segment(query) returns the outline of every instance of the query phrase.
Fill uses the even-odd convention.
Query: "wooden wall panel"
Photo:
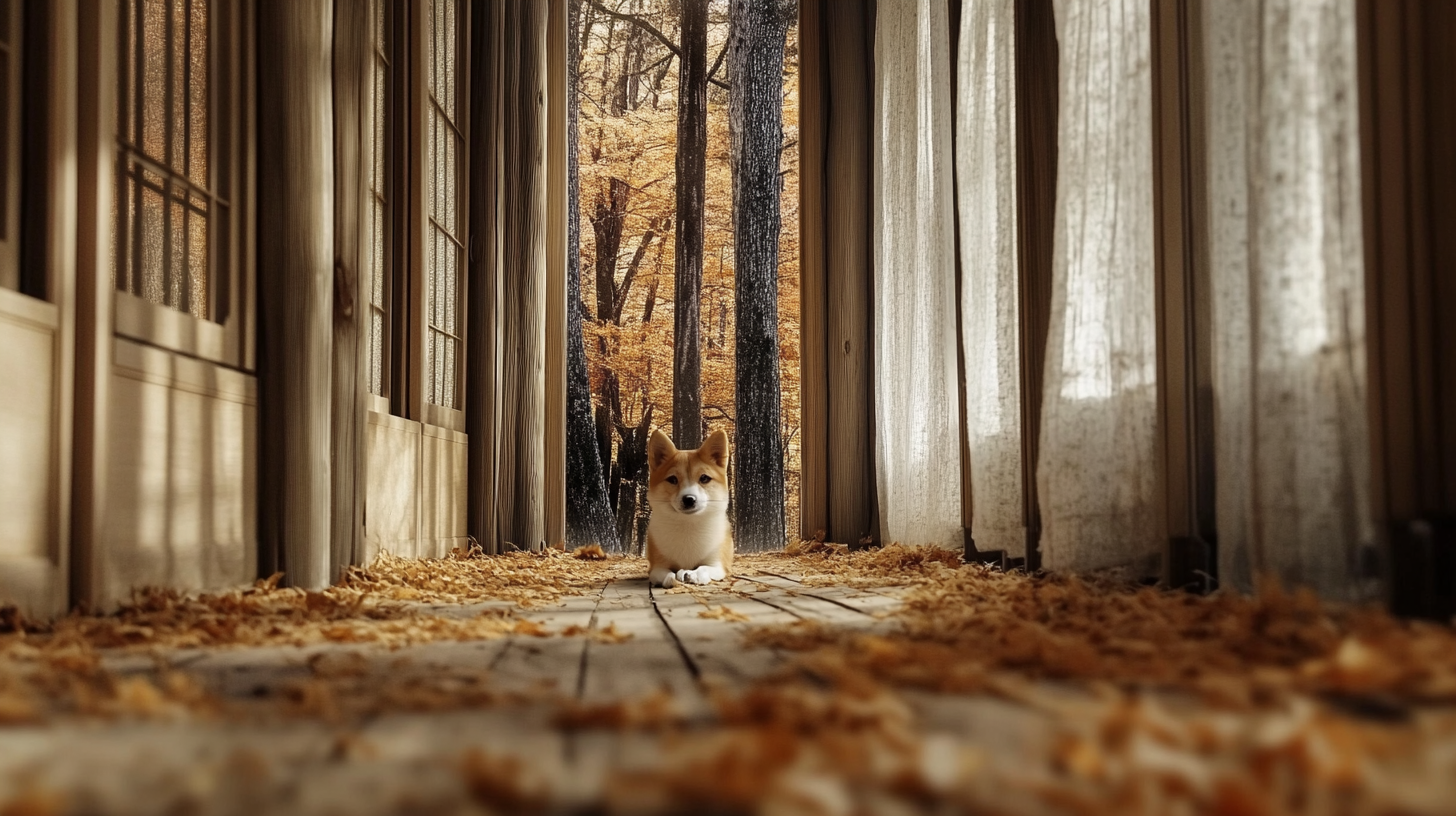
[[[133,587],[160,585],[194,590],[223,588],[250,582],[256,574],[257,465],[257,382],[251,375],[118,338],[113,343],[114,370],[109,388],[108,521],[99,560],[101,582],[94,600],[103,609],[129,597]]]

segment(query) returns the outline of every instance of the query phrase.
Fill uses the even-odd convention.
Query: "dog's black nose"
[[[682,497],[682,505],[684,509],[693,509],[696,504],[696,498],[690,495]]]

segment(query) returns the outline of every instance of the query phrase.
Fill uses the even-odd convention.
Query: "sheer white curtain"
[[[944,0],[880,0],[876,22],[874,291],[876,467],[883,541],[956,545],[962,542],[960,487],[960,437],[956,361],[954,276],[948,9]]]
[[[962,6],[957,58],[958,94],[956,109],[955,144],[962,288],[960,305],[966,374],[967,427],[973,495],[972,535],[981,550],[1005,549],[1013,557],[1025,554],[1023,499],[1019,310],[1017,253],[1014,76],[1014,0],[965,0]]]
[[[1038,472],[1044,564],[1051,569],[1078,570],[1131,565],[1138,573],[1156,570],[1161,549],[1156,473],[1156,369],[1151,167],[1151,96],[1149,3],[1145,0],[1055,0],[1059,52],[1059,118],[1052,303]]]
[[[1210,240],[1214,303],[1216,450],[1220,576],[1225,583],[1248,590],[1261,574],[1312,587],[1329,597],[1358,598],[1372,588],[1358,579],[1358,547],[1369,535],[1363,284],[1354,17],[1354,0],[1223,0],[1205,4]]]

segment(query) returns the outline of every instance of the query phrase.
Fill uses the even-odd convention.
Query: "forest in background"
[[[582,329],[598,450],[622,548],[638,552],[645,527],[645,443],[654,427],[672,433],[674,396],[675,242],[682,0],[581,0],[574,14],[579,192],[579,244]],[[707,2],[707,87],[700,332],[703,434],[722,427],[735,439],[734,464],[738,459],[735,348],[735,252],[729,110],[729,2]],[[799,341],[797,37],[790,21],[784,49],[781,89],[783,132],[778,164],[782,226],[778,238],[778,338],[785,505],[784,530],[797,529],[799,485]],[[792,2],[778,5],[791,14]]]

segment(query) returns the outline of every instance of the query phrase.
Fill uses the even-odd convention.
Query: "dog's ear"
[[[726,468],[729,454],[729,443],[727,433],[721,429],[712,433],[699,449],[698,454],[701,459],[720,468]]]
[[[656,471],[661,464],[678,452],[669,438],[660,430],[655,430],[650,439],[647,448],[649,471]]]

